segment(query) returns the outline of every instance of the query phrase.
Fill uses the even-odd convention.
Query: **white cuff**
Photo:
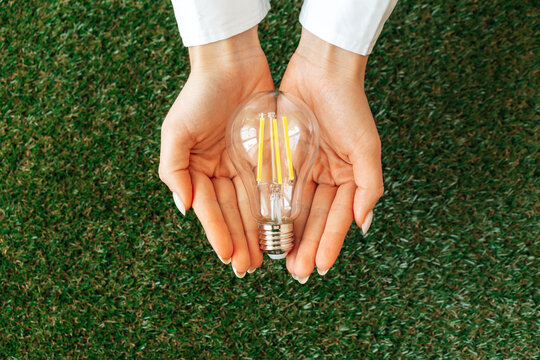
[[[243,32],[258,24],[266,15],[270,8],[269,0],[172,0],[175,15],[182,40],[185,46],[191,46],[202,45],[228,38]]]
[[[370,54],[381,31],[385,22],[390,15],[398,0],[337,0],[333,1],[323,0],[305,0],[300,15],[300,21],[303,27],[318,37],[334,45],[361,55],[366,55]]]

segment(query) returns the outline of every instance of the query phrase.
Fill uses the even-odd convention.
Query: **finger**
[[[161,132],[161,146],[159,172],[160,179],[168,186],[171,191],[175,194],[175,202],[181,212],[185,215],[185,211],[191,207],[192,203],[192,180],[188,169],[190,152],[191,148],[193,144],[188,133],[185,129],[170,125],[171,122],[166,120],[163,124]]]
[[[300,214],[294,222],[295,243],[293,249],[287,254],[286,263],[287,268],[290,273],[295,277],[294,270],[294,265],[298,248],[299,246],[310,211],[316,189],[316,183],[310,180],[306,184],[304,188],[301,204],[300,210]]]
[[[220,208],[230,233],[233,245],[233,252],[231,260],[233,269],[238,277],[242,278],[250,266],[250,256],[247,243],[245,236],[241,218],[237,203],[236,191],[231,180],[227,178],[217,178],[212,180]]]
[[[191,175],[193,182],[193,208],[205,231],[208,239],[212,247],[218,256],[226,263],[230,260],[233,253],[233,243],[226,223],[221,211],[212,182],[207,176],[199,172],[193,171]]]
[[[324,275],[334,264],[341,250],[343,242],[353,220],[353,200],[356,187],[354,183],[350,183],[339,186],[337,192],[329,212],[324,231],[319,244],[315,261],[319,274]]]
[[[384,191],[382,176],[381,155],[381,146],[378,136],[372,136],[372,143],[362,147],[362,150],[356,150],[350,157],[352,163],[355,183],[357,187],[354,198],[354,217],[357,224],[366,233],[369,228],[372,216],[372,210]]]
[[[297,240],[302,238],[305,228],[307,220],[309,216],[313,201],[314,196],[317,188],[317,184],[313,181],[309,181],[305,185],[302,198],[300,210],[300,214],[294,222],[295,236]]]
[[[250,204],[247,193],[244,186],[239,177],[236,177],[232,180],[236,190],[238,206],[239,208],[250,257],[250,272],[254,271],[256,268],[260,267],[263,261],[263,255],[260,249],[259,245],[258,226],[254,218],[251,213]]]
[[[302,279],[307,279],[313,270],[315,265],[315,259],[318,246],[325,227],[329,211],[336,193],[336,187],[333,186],[319,185],[316,190],[310,212],[296,256],[294,268],[294,273],[299,279],[298,281],[302,282]]]

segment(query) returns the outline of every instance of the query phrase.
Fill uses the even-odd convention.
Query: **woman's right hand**
[[[231,114],[240,103],[253,93],[266,90],[272,90],[274,86],[266,58],[260,46],[257,34],[257,26],[247,31],[231,38],[206,45],[189,47],[191,72],[187,82],[163,122],[161,133],[161,149],[159,173],[161,179],[173,193],[179,209],[183,212],[192,207],[201,222],[211,246],[224,263],[232,262],[233,270],[238,277],[243,277],[246,271],[253,271],[262,264],[262,255],[258,243],[257,225],[251,214],[245,190],[232,165],[225,150],[225,130]]]

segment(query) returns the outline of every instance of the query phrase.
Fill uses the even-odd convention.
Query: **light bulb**
[[[319,140],[319,130],[314,113],[297,97],[278,91],[265,91],[253,95],[240,104],[231,117],[226,136],[228,154],[247,192],[252,214],[258,224],[259,241],[260,249],[273,259],[283,259],[294,246],[293,222],[300,212],[303,190],[309,173],[318,152]]]

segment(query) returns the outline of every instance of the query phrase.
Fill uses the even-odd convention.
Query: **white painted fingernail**
[[[309,277],[309,274],[307,277],[301,278],[300,277],[297,279],[300,284],[304,284],[308,281]]]
[[[298,277],[296,275],[292,274],[291,273],[291,277],[295,280],[298,281]]]
[[[226,261],[222,259],[219,255],[217,255],[221,262],[222,262],[226,265],[228,265],[231,261],[230,257],[227,261],[226,259]]]
[[[251,268],[247,270],[247,273],[251,274],[251,273],[255,272],[256,268]]]
[[[330,269],[324,270],[324,271],[317,268],[317,270],[320,276],[322,276],[326,275],[329,270]]]
[[[244,277],[246,273],[244,272],[242,273],[238,273],[234,267],[233,265],[232,267],[235,274],[238,278],[242,278]]]
[[[362,231],[364,235],[368,232],[369,229],[373,219],[373,211],[371,210],[367,215],[362,225]]]
[[[177,194],[173,192],[173,196],[174,202],[179,211],[181,212],[183,216],[185,216],[186,210],[185,211],[185,206]]]

